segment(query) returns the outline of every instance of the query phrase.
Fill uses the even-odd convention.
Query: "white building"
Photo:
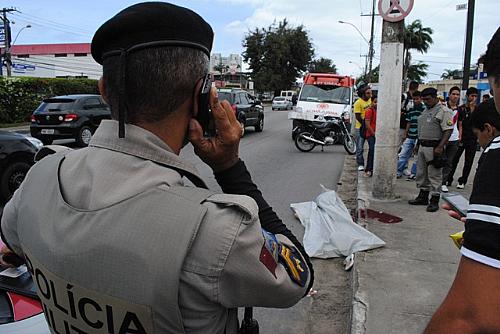
[[[220,73],[220,71],[215,69],[222,66],[223,70],[222,72],[227,72],[234,73],[242,71],[242,57],[238,54],[231,54],[227,57],[223,57],[220,53],[212,53],[210,61],[210,72],[214,73],[215,72]]]
[[[47,44],[25,45],[16,45],[11,48],[12,70],[12,76],[21,76],[55,78],[79,77],[95,79],[99,79],[102,74],[102,66],[93,60],[90,51],[90,43],[74,43],[72,44]],[[2,70],[3,75],[7,74],[5,65]]]

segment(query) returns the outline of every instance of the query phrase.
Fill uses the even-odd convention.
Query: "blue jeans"
[[[360,134],[360,129],[356,129],[356,141],[357,139],[356,146],[357,144],[356,151],[356,157],[357,165],[360,166],[364,166],[364,155],[363,157],[364,152],[364,148],[365,138],[362,138]]]
[[[373,172],[374,154],[375,147],[375,143],[376,139],[375,136],[371,136],[366,139],[368,143],[369,147],[369,149],[367,159],[367,164],[365,170],[367,172]]]
[[[403,143],[401,153],[400,151],[397,167],[397,175],[402,175],[404,170],[407,166],[408,162],[411,157],[416,144],[416,139],[407,138]],[[412,168],[412,174],[413,172],[413,166]],[[416,170],[416,165],[415,168]]]

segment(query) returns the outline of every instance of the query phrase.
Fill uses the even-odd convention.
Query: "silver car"
[[[275,97],[272,102],[272,110],[284,110],[293,109],[293,103],[285,97]]]

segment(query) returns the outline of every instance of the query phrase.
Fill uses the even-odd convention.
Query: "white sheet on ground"
[[[305,228],[303,243],[305,250],[310,257],[325,258],[348,256],[356,252],[377,248],[385,245],[385,242],[369,231],[354,222],[348,210],[336,192],[323,187],[324,192],[318,196],[314,201],[310,202],[297,203],[291,204],[291,208],[295,212],[301,223]]]

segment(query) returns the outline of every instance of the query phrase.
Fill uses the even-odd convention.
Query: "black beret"
[[[131,52],[140,49],[164,46],[182,46],[202,50],[209,58],[214,35],[212,28],[204,19],[194,12],[186,8],[163,2],[145,2],[130,6],[117,14],[102,25],[94,35],[91,46],[91,53],[96,62],[101,64],[106,56],[119,55],[123,51]]]
[[[421,95],[422,97],[426,96],[430,96],[435,97],[437,96],[437,91],[436,89],[432,87],[429,87],[422,90]]]

